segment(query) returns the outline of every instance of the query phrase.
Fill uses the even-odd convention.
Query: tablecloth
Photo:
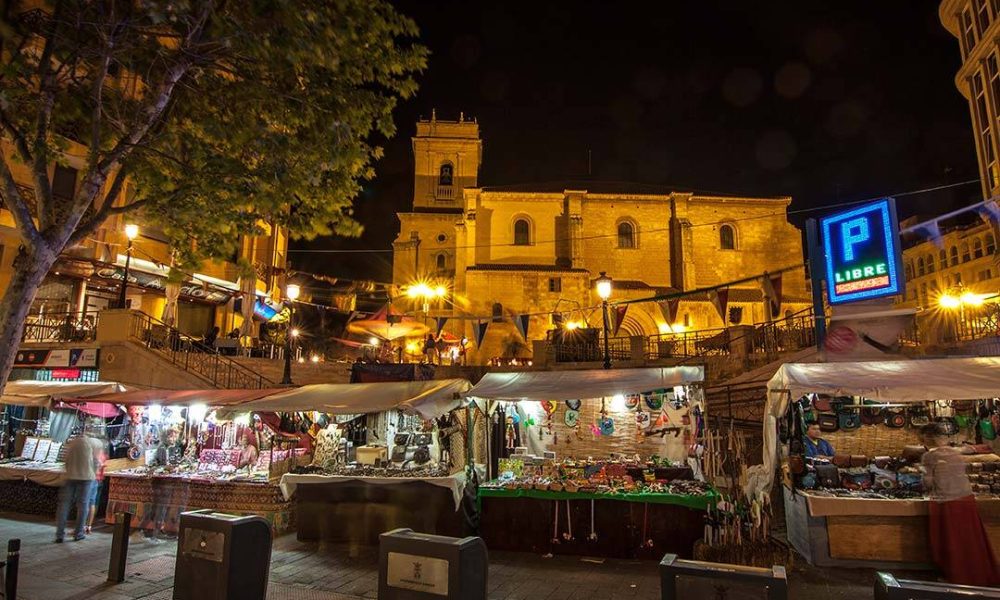
[[[373,477],[306,474],[286,474],[282,476],[279,485],[285,499],[290,499],[298,485],[304,485],[358,481],[375,485],[390,485],[414,482],[422,482],[441,487],[447,487],[452,493],[456,511],[460,506],[463,492],[466,482],[466,476],[464,472],[459,472],[446,477]]]
[[[618,494],[547,491],[532,489],[508,489],[479,487],[479,497],[512,498],[531,498],[547,500],[609,500],[639,503],[668,504],[680,506],[688,508],[704,510],[716,503],[718,496],[717,492],[712,491],[703,495],[687,495],[664,493],[629,493]]]
[[[29,464],[19,463],[21,464],[0,465],[0,480],[14,480],[31,481],[40,485],[55,487],[61,486],[65,475],[62,463],[33,463]]]

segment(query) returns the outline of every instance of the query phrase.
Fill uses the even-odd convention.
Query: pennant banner
[[[939,224],[937,220],[933,220],[922,224],[916,229],[928,238],[940,249],[944,249],[944,243]]]
[[[436,337],[440,337],[442,331],[445,325],[448,320],[448,317],[435,317],[436,327]]]
[[[490,321],[477,321],[472,324],[474,329],[474,334],[476,339],[476,343],[477,347],[481,347],[483,339],[484,339],[489,322]]]
[[[680,298],[673,298],[675,299],[670,299],[658,301],[657,303],[665,320],[667,325],[672,328],[676,321],[679,308]]]
[[[627,303],[622,305],[618,305],[614,307],[615,312],[614,316],[613,333],[613,337],[617,337],[622,324],[625,318],[629,306]]]
[[[773,320],[778,318],[780,314],[781,306],[782,277],[780,273],[772,275],[766,273],[762,279],[762,290],[767,314],[769,319]]]
[[[728,308],[728,299],[729,291],[727,288],[709,291],[709,299],[710,301],[716,309],[723,323],[723,327],[728,326],[727,310]]]
[[[518,331],[524,340],[528,342],[528,338],[527,334],[530,321],[530,315],[514,315],[513,322]]]
[[[976,211],[983,221],[996,223],[1000,222],[1000,207],[998,207],[995,201],[985,201]]]

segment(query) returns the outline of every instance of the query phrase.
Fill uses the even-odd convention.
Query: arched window
[[[947,251],[942,248],[939,253],[939,268],[944,271],[948,266],[948,262]]]
[[[514,222],[514,245],[530,245],[531,241],[530,233],[530,224],[528,220],[521,217]]]
[[[447,258],[444,252],[436,255],[436,266],[437,270],[442,271],[446,269],[447,262]]]
[[[617,228],[618,244],[618,248],[625,249],[633,249],[637,247],[635,227],[632,222],[624,221],[619,223]]]
[[[734,226],[727,224],[723,224],[720,228],[719,232],[720,238],[720,248],[731,250],[736,248],[736,234]]]
[[[926,273],[930,274],[935,272],[935,265],[934,258],[933,254],[928,254],[926,260]]]
[[[439,168],[439,180],[438,185],[443,186],[453,186],[453,165],[449,162],[443,162]]]
[[[961,244],[961,260],[963,263],[970,261],[970,250],[969,245],[966,241]]]
[[[916,264],[916,273],[917,277],[925,275],[925,265],[923,257],[918,257]]]
[[[949,249],[950,265],[953,266],[957,266],[959,262],[958,257],[958,251],[957,247],[953,246]]]
[[[492,321],[495,323],[503,322],[503,307],[501,303],[494,303],[492,306]]]
[[[983,247],[982,242],[979,238],[975,238],[973,242],[973,258],[977,259],[983,257]]]
[[[914,275],[913,267],[911,263],[907,262],[904,269],[905,271],[905,278],[910,281]]]
[[[985,251],[987,255],[993,255],[996,249],[995,241],[994,237],[992,233],[987,233],[985,237]]]

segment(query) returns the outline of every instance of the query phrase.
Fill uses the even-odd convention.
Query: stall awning
[[[472,387],[466,379],[445,379],[420,381],[341,384],[313,384],[275,394],[268,397],[219,412],[221,418],[240,412],[284,412],[317,411],[333,414],[357,414],[381,412],[398,408],[426,419],[436,418],[462,405],[461,395]]]
[[[212,407],[221,407],[238,405],[286,391],[283,387],[271,389],[208,389],[186,390],[166,390],[158,389],[106,394],[92,398],[91,400],[123,405],[141,405],[186,406],[198,404],[203,404]]]
[[[510,373],[489,373],[469,391],[468,396],[486,399],[513,400],[566,400],[609,397],[619,394],[643,393],[679,385],[702,382],[704,378],[704,369],[700,366],[680,366],[676,367],[594,370],[514,372]]]
[[[6,404],[23,406],[48,407],[52,401],[88,398],[103,394],[125,392],[128,388],[116,382],[57,382],[35,381],[9,381],[4,388],[3,393],[0,397],[0,404]]]

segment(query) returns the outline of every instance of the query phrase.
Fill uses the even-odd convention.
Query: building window
[[[441,164],[439,171],[439,178],[438,185],[443,186],[453,186],[453,166],[449,161]]]
[[[954,246],[952,246],[949,251],[950,261],[950,266],[956,266],[959,264],[958,257],[958,249]]]
[[[947,254],[946,250],[942,249],[939,253],[939,266],[940,270],[945,270],[948,266],[948,261]]]
[[[963,11],[961,17],[961,24],[966,55],[970,54],[975,46],[976,42],[976,34],[971,9],[970,7],[966,7]]]
[[[953,276],[953,285],[957,286],[962,284],[962,280],[961,273],[955,273]]]
[[[961,244],[961,260],[963,263],[967,262],[971,259],[969,245],[966,241]]]
[[[548,279],[548,286],[549,292],[557,293],[562,291],[561,278],[559,277],[554,277]]]
[[[923,257],[918,257],[916,265],[917,265],[917,269],[916,273],[918,277],[925,275],[925,265]]]
[[[503,307],[501,303],[494,303],[492,306],[492,322],[497,323],[503,322]]]
[[[447,266],[447,258],[444,252],[436,255],[436,267],[438,271],[442,271],[446,270]]]
[[[1000,183],[1000,173],[996,160],[996,155],[987,107],[982,72],[976,72],[972,80],[972,85],[977,126],[979,130],[982,149],[982,154],[991,188],[996,188]]]
[[[530,234],[530,224],[528,220],[523,218],[515,220],[514,224],[514,245],[530,245],[531,241]]]
[[[444,243],[447,239],[447,235],[444,233],[439,233],[436,238],[439,244],[440,243]]]
[[[619,223],[617,228],[618,248],[625,249],[632,249],[637,248],[635,230],[635,226],[630,221],[624,221]]]
[[[933,254],[929,254],[926,259],[926,273],[930,274],[935,272],[935,266]]]
[[[990,21],[989,9],[985,0],[974,0],[977,15],[978,32],[980,36],[988,29]]]
[[[919,297],[922,304],[927,305],[927,287],[925,283],[920,283],[920,295]]]
[[[914,274],[912,264],[908,262],[905,265],[905,277],[907,281],[913,279]]]
[[[978,273],[978,281],[987,281],[991,279],[993,275],[991,269],[986,269]]]
[[[977,259],[983,257],[983,248],[982,241],[978,238],[974,238],[972,247],[973,253],[973,258]]]
[[[51,191],[53,196],[60,199],[71,200],[75,195],[75,190],[77,178],[77,169],[62,166],[57,164],[55,167],[51,184],[52,189]]]
[[[683,324],[685,328],[687,328],[691,327],[691,320],[690,315],[689,313],[685,313],[683,317]]]
[[[992,233],[987,233],[985,237],[985,251],[987,255],[992,255],[995,251],[995,242],[994,237]]]
[[[720,248],[722,249],[731,250],[736,248],[736,234],[734,226],[729,224],[725,224],[720,227]]]
[[[994,109],[994,114],[1000,115],[1000,66],[995,51],[987,57],[987,72],[990,80],[990,84],[992,92],[992,98]]]

